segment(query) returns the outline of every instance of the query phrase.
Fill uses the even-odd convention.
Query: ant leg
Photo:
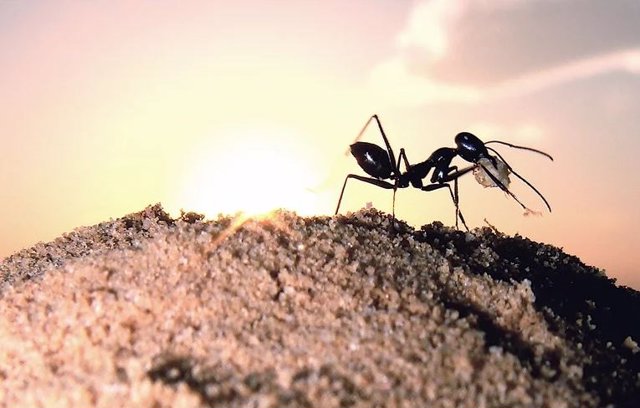
[[[469,230],[459,208],[458,201],[457,193],[455,194],[448,183],[434,183],[421,187],[421,191],[434,191],[443,188],[448,188],[452,199],[456,208],[456,228],[458,228],[458,213],[460,216],[461,221],[462,219],[463,224],[467,230]]]
[[[406,155],[405,149],[403,148],[401,148],[397,163],[397,168],[399,172],[400,168],[401,159],[405,165],[406,172],[407,170],[408,172],[411,166]]]
[[[454,196],[455,196],[454,200],[456,208],[456,228],[458,228],[458,215],[460,219],[460,220],[463,224],[466,230],[469,231],[469,229],[462,213],[459,206],[459,195],[458,182],[458,178],[454,178]]]
[[[449,174],[443,178],[448,181],[454,180],[454,193],[451,193],[451,189],[449,189],[456,208],[456,228],[458,228],[458,219],[459,217],[467,231],[470,231],[463,216],[459,206],[459,199],[458,178],[470,171],[474,170],[477,166],[469,166],[459,171],[457,166],[452,166],[447,170]]]
[[[451,181],[455,180],[460,177],[475,169],[478,165],[473,165],[462,169],[463,170],[458,170],[457,166],[453,166],[448,169],[448,174],[438,181],[442,183],[447,183]],[[452,173],[451,172],[451,171],[456,171]]]
[[[449,190],[453,200],[455,208],[455,223],[456,229],[459,229],[459,225],[458,223],[460,211],[459,206],[459,197],[458,182],[458,178],[454,179],[454,192],[451,191],[451,187]]]
[[[392,220],[395,220],[395,201],[397,188],[394,187],[393,191],[392,208]]]
[[[446,185],[449,189],[450,194],[456,208],[456,228],[458,228],[458,218],[462,222],[467,231],[469,231],[468,227],[459,206],[459,199],[458,178],[475,169],[478,165],[472,165],[459,170],[457,166],[452,166],[447,169],[447,175],[443,177],[439,180],[439,184],[433,184],[426,186],[428,188],[423,188],[424,190],[431,191],[440,187],[429,187],[432,186]],[[454,192],[448,184],[450,181],[454,181]]]
[[[394,189],[394,201],[395,199],[395,194],[396,186],[392,184],[385,181],[373,178],[366,177],[353,174],[350,174],[346,176],[340,195],[338,203],[336,209],[335,214],[339,214],[338,213],[341,203],[346,186],[348,179],[352,178],[371,184],[375,185],[382,188],[389,189]]]

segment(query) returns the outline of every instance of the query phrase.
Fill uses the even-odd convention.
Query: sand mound
[[[267,220],[246,222],[238,227],[230,218],[205,223],[195,213],[173,220],[158,205],[121,219],[74,231],[48,244],[40,244],[4,260],[0,267],[0,402],[5,406],[133,406],[362,407],[366,406],[467,407],[559,407],[640,406],[640,313],[640,293],[617,286],[603,274],[553,247],[483,229],[466,234],[434,223],[416,231],[401,223],[392,229],[390,216],[371,210],[335,217],[304,218],[282,212]]]

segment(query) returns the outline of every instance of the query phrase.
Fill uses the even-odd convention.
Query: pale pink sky
[[[454,134],[467,129],[485,140],[500,139],[543,149],[556,157],[553,163],[531,153],[500,149],[514,167],[542,191],[554,209],[540,217],[523,217],[519,207],[498,191],[482,189],[470,176],[461,181],[461,205],[470,226],[484,226],[484,218],[503,231],[560,246],[626,284],[640,288],[640,248],[634,234],[640,227],[640,185],[635,164],[640,151],[640,65],[640,4],[636,1],[396,1],[253,1],[0,1],[0,135],[2,139],[0,257],[75,228],[133,212],[159,201],[175,213],[181,208],[206,212],[261,211],[280,206],[304,213],[332,213],[345,174],[359,171],[355,161],[342,154],[369,115],[378,113],[396,150],[405,146],[411,161],[423,161],[435,148],[453,145]],[[453,210],[445,192],[402,191],[398,193],[396,215],[417,226],[436,220],[453,224]],[[357,209],[369,202],[390,212],[390,192],[353,182],[347,190],[344,211]],[[525,187],[514,181],[513,191],[533,208],[543,210],[543,204]],[[364,137],[370,142],[382,142],[372,131]]]

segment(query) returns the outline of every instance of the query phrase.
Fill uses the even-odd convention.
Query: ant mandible
[[[523,181],[539,195],[551,213],[551,208],[544,196],[530,183],[517,173],[497,151],[485,145],[492,143],[496,143],[541,154],[553,160],[550,155],[539,150],[496,140],[484,142],[470,132],[461,132],[455,138],[456,148],[443,147],[436,150],[424,161],[413,165],[409,163],[405,150],[401,148],[397,161],[378,116],[374,114],[366,123],[350,147],[351,154],[355,157],[359,165],[370,177],[348,174],[345,178],[336,209],[337,215],[343,197],[347,182],[351,178],[383,188],[393,190],[393,215],[395,219],[395,194],[397,189],[411,186],[424,191],[432,191],[448,187],[456,212],[456,228],[458,228],[458,219],[469,229],[459,208],[458,178],[472,171],[477,173],[482,169],[482,174],[476,174],[476,180],[486,186],[497,186],[516,201],[526,212],[532,212],[508,188],[509,180],[507,174],[511,173]],[[359,140],[373,120],[375,120],[385,144],[386,150],[377,145]],[[462,169],[450,164],[456,155],[473,164]],[[433,169],[429,184],[425,185],[423,181]],[[402,172],[399,165],[404,162],[406,171]],[[454,184],[453,190],[449,184],[452,180]],[[489,151],[493,152],[497,156],[492,156]]]

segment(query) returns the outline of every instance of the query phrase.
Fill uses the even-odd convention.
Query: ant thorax
[[[510,183],[509,174],[510,172],[508,166],[503,161],[496,157],[493,157],[497,165],[495,167],[490,158],[482,158],[477,161],[478,166],[472,171],[478,183],[486,187],[499,187],[492,178],[496,178],[504,187],[508,188]],[[487,174],[487,169],[493,177]]]

